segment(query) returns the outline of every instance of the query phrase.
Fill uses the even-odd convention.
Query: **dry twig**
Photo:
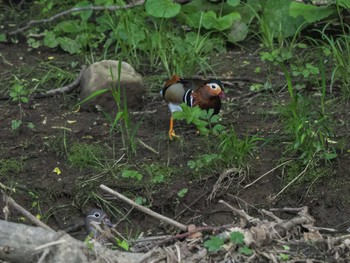
[[[159,214],[143,206],[136,203],[130,199],[119,193],[113,190],[102,184],[101,183],[100,187],[102,190],[117,197],[128,204],[134,207],[140,211],[160,220],[165,222],[166,223],[178,228],[183,231],[187,231],[187,226],[178,222],[174,220]]]

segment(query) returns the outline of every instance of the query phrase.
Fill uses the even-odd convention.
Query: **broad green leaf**
[[[301,3],[293,1],[290,6],[289,13],[292,17],[297,18],[295,17],[301,16],[307,20],[307,22],[311,23],[319,21],[327,17],[336,12],[336,7],[332,6],[318,6],[306,4]]]
[[[350,8],[350,0],[338,0],[337,3],[341,6],[345,7],[346,8]]]
[[[214,252],[220,250],[221,248],[224,244],[224,240],[218,237],[214,236],[208,240],[204,242],[204,247],[206,247],[207,248],[209,252]]]
[[[228,29],[232,26],[233,22],[236,21],[240,20],[240,14],[236,12],[231,13],[221,17],[217,17],[217,15],[213,10],[206,12],[203,15],[202,21],[203,25],[206,29],[214,29],[212,28],[222,31]]]
[[[244,247],[240,247],[238,251],[242,254],[247,255],[245,256],[249,256],[253,254],[253,250],[247,247],[248,246],[242,246]]]
[[[138,180],[139,181],[141,181],[143,176],[138,171],[130,170],[123,170],[122,175],[120,175],[124,178],[134,178]]]
[[[65,51],[69,52],[71,54],[76,54],[80,52],[80,48],[81,48],[79,44],[73,39],[66,37],[60,37],[56,40],[60,43],[60,47]]]
[[[73,12],[72,15],[78,15],[80,16],[82,20],[87,21],[89,19],[93,12],[92,10],[89,10],[85,11]],[[83,1],[79,2],[79,3],[75,5],[75,8],[85,7],[89,7],[93,5],[87,1]]]
[[[180,4],[175,3],[174,4],[172,0],[147,0],[145,4],[145,9],[148,14],[155,17],[165,18],[169,18],[174,17],[180,12],[181,6]]]
[[[144,202],[145,204],[147,200],[145,198],[138,196],[137,196],[134,201],[136,201],[134,202],[140,205],[144,204]]]
[[[52,31],[47,31],[46,29],[45,34],[44,41],[44,45],[50,48],[54,48],[59,45],[59,43],[56,39],[55,33]]]
[[[21,126],[22,122],[21,120],[12,120],[12,125],[11,126],[12,130],[16,130],[17,129]]]
[[[232,25],[234,21],[239,21],[241,18],[240,14],[237,12],[231,12],[231,13],[224,16],[218,18],[216,22],[214,27],[219,30],[222,31],[230,28]]]
[[[235,6],[239,5],[240,1],[241,0],[227,0],[227,4],[234,7]]]
[[[6,42],[7,40],[7,39],[5,34],[1,33],[0,36],[0,42]]]
[[[269,28],[273,37],[286,37],[293,36],[297,31],[300,26],[305,25],[305,19],[301,17],[293,18],[289,13],[290,6],[292,1],[280,0],[267,0],[264,8],[263,15],[263,27]]]
[[[20,97],[21,102],[26,103],[28,103],[28,98],[26,97]]]
[[[230,235],[230,239],[232,243],[240,245],[244,244],[244,235],[240,232],[239,232],[235,231],[237,232],[232,232]]]
[[[62,31],[68,33],[77,33],[82,31],[83,30],[81,26],[78,25],[78,20],[66,20],[57,24],[54,29],[55,32],[59,32]]]

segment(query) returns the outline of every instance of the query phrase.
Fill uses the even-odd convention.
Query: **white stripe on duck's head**
[[[209,80],[205,82],[206,91],[212,96],[218,96],[221,98],[225,97],[225,95],[222,82],[216,79],[209,79]]]

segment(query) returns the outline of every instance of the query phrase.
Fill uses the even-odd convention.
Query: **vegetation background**
[[[307,1],[279,0],[175,1],[167,0],[123,1],[115,0],[71,1],[38,0],[28,2],[0,1],[0,73],[2,81],[0,111],[0,180],[2,189],[43,221],[59,229],[64,229],[82,216],[90,207],[101,206],[118,222],[125,241],[144,232],[159,231],[159,224],[99,191],[101,183],[118,190],[138,203],[186,223],[222,225],[234,219],[216,203],[221,198],[227,199],[252,213],[256,213],[262,208],[277,206],[309,206],[311,213],[320,225],[342,229],[348,228],[349,198],[349,125],[350,71],[349,0],[323,0]],[[34,94],[66,85],[74,80],[82,67],[105,59],[113,59],[127,62],[143,75],[148,92],[140,111],[128,108],[120,99],[120,89],[114,90],[119,113],[90,111],[77,112],[77,94],[67,94],[53,98],[33,99]],[[182,134],[180,141],[169,142],[166,136],[168,112],[158,93],[165,79],[169,78],[174,72],[184,77],[217,77],[223,81],[228,98],[224,101],[223,112],[219,117],[196,108],[186,108],[175,116]],[[22,217],[14,213],[10,220],[25,221]]]

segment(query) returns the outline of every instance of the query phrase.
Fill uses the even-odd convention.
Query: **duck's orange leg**
[[[173,127],[173,123],[174,121],[172,116],[170,119],[169,132],[168,131],[169,136],[169,139],[172,140],[173,140],[173,138],[179,139],[181,137],[177,135],[176,135],[174,130]]]

